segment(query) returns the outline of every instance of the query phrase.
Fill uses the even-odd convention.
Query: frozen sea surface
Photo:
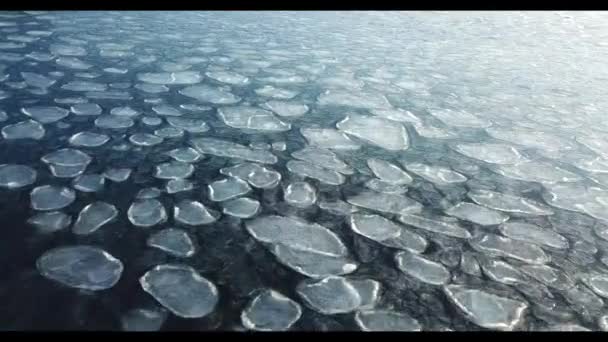
[[[0,247],[0,330],[356,330],[466,331],[471,330],[607,330],[608,282],[608,68],[608,13],[598,12],[10,12],[0,13],[0,215],[3,225]]]

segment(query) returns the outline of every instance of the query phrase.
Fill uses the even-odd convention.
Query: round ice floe
[[[40,159],[45,163],[63,166],[71,166],[88,165],[93,159],[87,154],[79,150],[70,148],[65,148],[58,150],[45,155]]]
[[[208,224],[213,222],[218,219],[201,203],[197,201],[187,200],[182,200],[174,206],[174,218],[177,222],[188,225],[194,226]]]
[[[157,94],[166,92],[170,91],[168,87],[164,85],[154,84],[136,84],[134,87],[146,93],[153,94]]]
[[[379,192],[390,194],[395,194],[399,195],[401,194],[405,194],[408,190],[407,186],[403,185],[396,185],[388,183],[376,178],[372,178],[365,182],[364,185],[367,188]]]
[[[368,167],[370,168],[376,177],[385,182],[396,185],[407,184],[412,182],[412,177],[396,165],[393,164],[386,161],[374,158],[370,158],[367,162]]]
[[[167,138],[167,139],[171,138],[175,138],[182,137],[184,134],[184,130],[178,128],[172,127],[163,127],[165,128],[158,129],[154,131],[154,134],[162,138]]]
[[[127,213],[129,220],[133,225],[141,227],[150,227],[165,222],[167,219],[167,214],[165,209],[161,202],[155,199],[145,199],[141,200],[137,200],[131,204]]]
[[[153,310],[149,309],[134,309],[125,313],[121,318],[122,331],[139,331],[143,332],[146,331],[151,332],[160,330],[167,317],[167,311],[163,309],[157,309]]]
[[[443,186],[446,185],[450,185],[456,183],[461,183],[467,181],[467,177],[448,168],[441,167],[422,164],[420,163],[409,163],[411,164],[404,165],[407,170],[425,179],[430,182]]]
[[[447,125],[457,127],[480,128],[486,128],[491,126],[493,124],[489,121],[481,118],[475,115],[462,110],[440,109],[433,109],[429,113]]]
[[[152,109],[156,114],[163,116],[181,116],[182,114],[179,110],[172,106],[164,104],[160,104],[162,105],[153,106]]]
[[[192,163],[196,162],[201,158],[201,154],[194,149],[190,147],[179,147],[166,153],[177,162],[188,163]]]
[[[273,132],[281,132],[291,130],[291,125],[280,120],[270,112],[261,108],[246,106],[236,106],[234,107],[226,107],[218,110],[218,114],[225,124],[231,127],[241,129],[248,129]]]
[[[53,211],[49,212],[43,212],[36,214],[28,219],[27,223],[37,228],[38,231],[44,233],[50,233],[61,230],[67,228],[71,224],[72,220],[70,216],[62,212],[58,211]]]
[[[289,204],[300,208],[304,208],[308,207],[312,205],[316,202],[317,197],[316,193],[316,189],[311,185],[305,182],[295,182],[288,185],[285,189],[284,193],[284,197],[285,201]]]
[[[509,216],[497,211],[471,203],[466,202],[462,202],[446,210],[446,214],[456,217],[462,220],[469,221],[477,224],[486,226],[489,225],[498,225],[508,220]]]
[[[94,291],[104,290],[113,287],[119,280],[123,270],[123,266],[122,262],[100,248],[88,246],[70,246],[56,248],[44,253],[36,262],[37,268],[42,275],[47,278],[53,280],[70,287]]]
[[[72,232],[79,235],[84,235],[92,233],[111,221],[118,215],[118,210],[114,205],[100,201],[96,201],[84,207],[79,214],[77,219],[72,228]]]
[[[206,76],[220,82],[229,84],[234,85],[245,85],[249,83],[249,78],[234,72],[228,71],[223,71],[219,70],[217,71],[210,71],[205,73]]]
[[[47,211],[58,210],[68,206],[75,200],[76,196],[74,190],[65,187],[48,185],[45,185],[34,188],[30,194],[31,205],[33,209],[38,210]]]
[[[265,150],[255,150],[231,141],[212,138],[195,138],[190,141],[192,146],[200,152],[205,154],[209,154],[221,157],[241,159],[266,164],[273,164],[277,162],[278,158],[270,152]]]
[[[97,192],[103,189],[105,183],[105,179],[102,175],[96,174],[84,174],[79,176],[72,181],[72,186],[77,190],[84,192]]]
[[[505,177],[524,181],[537,182],[545,184],[552,184],[562,182],[576,182],[582,180],[581,176],[578,175],[547,162],[531,161],[525,161],[517,164],[509,165],[501,165],[494,169],[493,171]]]
[[[75,114],[75,115],[88,116],[96,116],[101,114],[102,113],[102,109],[98,104],[92,103],[83,103],[81,104],[75,104],[70,108],[71,112]]]
[[[509,331],[513,330],[523,323],[524,314],[528,307],[527,303],[512,299],[495,295],[490,293],[475,289],[467,288],[461,285],[449,285],[444,287],[444,291],[449,299],[465,316],[470,321],[484,328],[491,329]]]
[[[346,247],[337,235],[325,227],[318,224],[307,222],[301,219],[274,215],[255,218],[257,219],[246,222],[246,227],[249,233],[256,239],[262,242],[274,244],[281,244],[294,249],[333,256],[344,256],[348,253]]]
[[[152,73],[141,73],[137,74],[137,78],[142,81],[147,83],[156,84],[193,84],[198,83],[203,79],[199,72],[193,71],[178,71],[169,73],[168,72]]]
[[[187,179],[172,179],[167,182],[165,189],[168,194],[172,194],[180,192],[187,191],[194,189],[194,183],[191,181]]]
[[[294,173],[303,177],[307,177],[315,179],[323,183],[331,185],[340,185],[344,183],[345,177],[341,174],[333,170],[330,170],[317,165],[302,161],[296,160],[291,160],[287,162],[286,166],[289,171]]]
[[[128,128],[134,125],[134,121],[130,117],[111,115],[102,115],[95,119],[94,123],[98,128],[113,129],[123,129]]]
[[[509,238],[494,234],[484,234],[470,241],[471,247],[478,251],[491,256],[496,256],[510,258],[525,262],[531,264],[539,264],[537,265],[548,263],[551,259],[539,246],[526,242]]]
[[[340,150],[357,150],[362,146],[354,142],[343,133],[335,129],[313,128],[301,128],[300,132],[308,142],[311,145],[329,149]]]
[[[130,168],[109,168],[104,171],[103,176],[108,179],[114,182],[123,182],[127,180],[129,178],[132,171]]]
[[[408,214],[420,212],[422,209],[422,205],[418,202],[407,197],[399,195],[389,194],[372,191],[364,191],[356,195],[347,198],[347,202],[353,205],[377,211],[396,214]]]
[[[33,107],[27,107],[21,109],[22,113],[41,123],[46,124],[55,122],[60,120],[68,116],[70,112],[66,109],[54,106],[37,106]]]
[[[104,144],[110,140],[109,136],[102,134],[90,132],[80,132],[75,134],[69,139],[69,143],[74,146],[91,147],[96,147],[100,146]]]
[[[0,187],[11,189],[16,189],[33,184],[36,180],[37,176],[37,172],[32,168],[28,166],[15,164],[0,164]]]
[[[542,228],[532,224],[521,222],[513,222],[509,221],[500,225],[499,230],[505,236],[515,240],[519,240],[540,245],[544,245],[559,249],[567,249],[569,245],[568,239],[549,228]]]
[[[113,108],[110,112],[110,114],[118,116],[121,116],[132,117],[140,115],[140,112],[137,111],[128,106],[123,106],[125,107],[117,107]]]
[[[440,216],[433,219],[426,218],[422,216],[407,214],[399,216],[399,220],[403,223],[421,229],[458,238],[468,239],[472,236],[467,230],[459,225],[454,218]]]
[[[407,252],[400,252],[396,254],[395,259],[398,269],[422,282],[434,285],[442,285],[446,283],[450,280],[451,276],[450,272],[441,264],[427,259],[419,255]]]
[[[375,145],[388,150],[393,151],[405,150],[409,148],[409,138],[405,129],[402,124],[392,121],[376,117],[364,116],[352,114],[336,124],[338,129],[348,134],[369,142]]]
[[[158,117],[146,116],[145,116],[141,118],[142,123],[149,126],[157,126],[161,124],[162,123],[162,119]]]
[[[21,72],[20,74],[24,80],[29,86],[39,88],[47,88],[56,83],[56,80],[52,79],[40,74],[29,72]]]
[[[267,101],[263,106],[271,110],[275,113],[281,116],[288,117],[295,117],[303,115],[310,109],[307,105],[293,102],[277,101]]]
[[[524,161],[524,157],[520,154],[518,150],[511,146],[506,144],[484,143],[463,143],[455,145],[454,149],[458,152],[468,157],[489,163],[498,164],[513,164]]]
[[[156,166],[155,177],[161,179],[177,179],[186,178],[190,176],[194,171],[194,167],[192,164],[177,162],[173,162],[163,163]]]
[[[25,120],[17,123],[8,125],[2,128],[1,132],[3,137],[8,140],[21,139],[29,139],[38,140],[42,138],[45,134],[45,130],[43,126],[38,122],[33,120]]]
[[[146,133],[135,133],[129,137],[129,141],[135,145],[140,146],[145,146],[145,147],[157,145],[163,142],[163,138],[152,134]]]
[[[222,203],[223,213],[234,217],[243,218],[250,218],[254,216],[258,213],[260,207],[260,203],[256,200],[244,197],[238,198],[232,200],[226,201]]]
[[[323,314],[329,315],[336,314],[346,313],[354,311],[361,305],[362,300],[356,288],[345,278],[337,276],[331,276],[319,280],[311,281],[305,281],[299,284],[296,288],[298,295],[303,299],[305,303],[313,309]]]
[[[314,164],[326,169],[336,171],[346,175],[354,174],[354,170],[347,164],[343,161],[333,152],[329,150],[315,147],[306,147],[297,151],[296,151],[291,154],[296,159]]]
[[[162,305],[176,315],[185,318],[201,318],[211,313],[214,309],[218,301],[219,297],[218,291],[214,284],[200,275],[191,266],[164,264],[155,267],[151,270],[145,273],[140,279],[140,283],[143,289]]]
[[[333,275],[342,275],[352,273],[358,268],[358,264],[346,256],[338,256],[328,255],[322,252],[302,250],[277,243],[270,248],[271,253],[273,253],[279,262],[287,266],[297,272],[305,276],[313,278],[322,278]]]
[[[375,241],[383,241],[389,239],[398,237],[401,233],[402,227],[387,219],[381,216],[377,215],[354,214],[351,216],[350,223],[351,227],[354,232]]]
[[[206,122],[201,119],[188,118],[178,117],[167,117],[166,120],[168,124],[176,128],[193,133],[203,133],[209,131],[210,129]]]
[[[170,254],[177,257],[189,257],[195,254],[195,247],[193,242],[187,232],[180,229],[170,228],[166,228],[155,233],[147,239],[147,245],[151,247],[157,248]]]
[[[506,212],[510,212],[522,214],[535,215],[553,215],[553,210],[545,205],[524,197],[517,196],[481,189],[472,189],[466,195],[473,200],[477,204],[485,206],[489,208]]]
[[[193,86],[190,86],[180,90],[179,93],[185,96],[193,98],[198,100],[202,102],[206,102],[216,104],[233,104],[238,102],[242,99],[229,92],[213,87],[206,85],[197,85]]]
[[[302,310],[299,304],[278,292],[273,290],[267,289],[256,296],[248,305],[241,314],[241,320],[246,329],[261,331],[284,331],[289,329],[301,316]]]
[[[407,314],[388,310],[374,309],[370,310],[361,310],[356,312],[355,317],[355,321],[360,328],[364,331],[421,331],[422,327],[418,321]]]
[[[296,96],[298,92],[286,89],[278,88],[273,86],[267,85],[260,88],[255,89],[255,93],[258,95],[278,99],[287,100],[292,98]]]
[[[232,177],[217,181],[216,181],[208,185],[209,194],[210,200],[218,202],[224,201],[246,194],[251,191],[251,189],[247,182],[241,180],[237,178]]]
[[[140,190],[136,195],[137,200],[138,199],[149,199],[158,198],[162,194],[161,190],[155,187],[148,187],[150,188],[145,188]]]

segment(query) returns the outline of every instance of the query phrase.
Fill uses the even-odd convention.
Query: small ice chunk
[[[97,147],[101,146],[110,140],[110,137],[105,134],[96,133],[92,132],[85,131],[74,134],[69,140],[69,143],[74,146],[83,147]]]
[[[192,133],[203,133],[209,131],[210,129],[209,125],[201,119],[192,118],[174,117],[167,117],[166,119],[168,124],[176,128]]]
[[[163,179],[180,179],[189,177],[194,171],[194,166],[191,164],[173,161],[174,162],[169,162],[160,164],[156,166],[155,178]]]
[[[305,276],[313,278],[322,278],[333,275],[342,275],[352,273],[358,268],[358,264],[346,256],[333,256],[313,251],[306,251],[293,248],[279,243],[274,245],[269,249],[277,258],[278,261],[299,273]]]
[[[435,219],[431,219],[416,215],[407,214],[399,216],[399,220],[403,223],[418,228],[433,232],[458,238],[467,239],[471,238],[469,231],[462,227],[454,220],[447,217],[438,217]]]
[[[27,120],[7,125],[2,128],[1,132],[4,139],[8,140],[23,139],[27,139],[40,140],[45,134],[45,130],[43,126],[38,122],[33,120]]]
[[[482,327],[489,329],[507,331],[512,331],[522,324],[523,320],[524,314],[528,307],[527,303],[512,299],[495,295],[490,293],[475,289],[468,288],[461,285],[449,285],[444,287],[444,291],[449,299],[458,309],[462,311],[466,318],[472,322]]]
[[[238,73],[229,71],[218,70],[216,71],[209,71],[205,73],[206,76],[220,82],[229,84],[234,85],[240,86],[249,84],[250,80],[249,78]]]
[[[95,119],[94,123],[96,127],[104,129],[124,129],[134,126],[134,121],[130,117],[111,115],[102,115]]]
[[[461,202],[445,211],[447,215],[453,216],[462,220],[485,226],[492,225],[497,225],[507,221],[509,217],[497,211],[468,202]]]
[[[149,199],[158,198],[162,194],[161,190],[155,187],[150,187],[142,189],[137,193],[136,198],[139,199]]]
[[[51,164],[63,166],[73,166],[88,165],[93,159],[87,154],[77,149],[67,148],[63,148],[50,153],[43,156],[40,160],[47,164]]]
[[[505,236],[515,240],[519,240],[540,245],[544,245],[558,249],[566,249],[569,247],[569,243],[567,239],[561,235],[550,229],[537,226],[532,224],[521,222],[506,222],[499,226],[500,232]]]
[[[441,264],[427,259],[419,255],[407,252],[400,252],[395,255],[395,259],[398,269],[407,274],[425,283],[433,285],[441,285],[445,284],[450,280],[451,276],[450,272]]]
[[[166,228],[151,235],[147,240],[147,245],[151,247],[157,248],[168,253],[169,254],[178,257],[189,257],[195,254],[196,249],[194,244],[187,232],[183,230],[174,228]]]
[[[158,145],[158,144],[162,143],[164,139],[163,138],[156,135],[151,134],[147,133],[135,133],[129,137],[129,141],[135,145],[140,146],[145,146],[145,147]]]
[[[456,127],[477,128],[486,128],[491,126],[493,124],[489,121],[481,118],[477,116],[462,110],[438,109],[430,110],[430,114],[441,121],[447,125]]]
[[[137,116],[141,114],[140,112],[128,106],[125,106],[121,107],[117,107],[113,108],[110,112],[110,114],[118,116],[123,116],[132,117]]]
[[[155,267],[143,275],[140,279],[140,284],[145,292],[149,293],[153,298],[170,311],[176,315],[183,318],[199,318],[209,315],[215,308],[219,299],[218,291],[215,285],[195,271],[192,267],[184,265],[163,264]]]
[[[418,321],[407,314],[388,310],[376,309],[370,310],[360,310],[355,313],[355,321],[360,328],[364,331],[421,331],[422,327]]]
[[[157,114],[163,116],[176,116],[178,117],[182,115],[182,114],[179,110],[172,106],[164,104],[160,104],[162,105],[157,105],[152,107],[152,110]]]
[[[204,154],[209,154],[221,157],[233,158],[240,159],[267,164],[275,164],[279,159],[269,151],[252,149],[247,147],[230,141],[211,138],[196,138],[191,140],[192,146],[200,152]]]
[[[162,203],[155,199],[144,199],[140,200],[137,200],[131,204],[127,213],[129,220],[133,225],[140,227],[150,227],[158,224],[163,223],[167,220],[167,213]]]
[[[241,321],[245,328],[260,331],[286,331],[298,321],[302,314],[302,310],[299,304],[278,292],[270,289],[266,289],[257,295],[247,306],[241,314]]]
[[[92,103],[83,103],[81,104],[76,104],[72,105],[70,109],[72,113],[76,115],[85,116],[96,116],[101,114],[102,113],[102,109],[98,104]]]
[[[322,314],[329,315],[352,312],[356,310],[361,304],[361,298],[356,288],[345,278],[337,276],[330,276],[319,280],[309,281],[305,281],[301,283],[296,287],[296,291],[308,306]]]
[[[130,168],[109,168],[104,171],[103,176],[108,179],[114,182],[123,182],[127,180],[130,176],[132,171]]]
[[[241,218],[250,218],[256,215],[259,211],[260,207],[260,203],[256,200],[250,198],[242,197],[223,202],[222,205],[223,209],[223,213],[234,217]]]
[[[574,182],[579,181],[583,178],[575,174],[553,165],[547,162],[531,161],[527,161],[516,164],[510,165],[502,165],[492,170],[503,176],[518,180],[543,183],[546,184],[552,184],[560,182]]]
[[[379,215],[353,214],[350,219],[350,226],[353,231],[358,234],[378,242],[393,238],[397,238],[401,233],[402,227],[387,219]]]
[[[77,190],[84,192],[97,192],[102,190],[105,183],[105,179],[102,175],[96,174],[84,174],[79,176],[72,181],[72,186]]]
[[[453,148],[458,152],[468,157],[489,163],[498,164],[515,164],[524,161],[524,158],[517,149],[509,145],[492,143],[460,143]]]
[[[346,175],[354,174],[354,170],[347,164],[343,161],[333,152],[329,150],[315,147],[305,147],[305,148],[294,152],[291,154],[294,158],[314,164],[330,170],[336,171]]]
[[[225,124],[233,128],[244,129],[249,129],[272,132],[281,132],[291,130],[291,125],[283,122],[277,118],[269,111],[260,108],[247,106],[236,106],[234,107],[225,107],[218,110],[218,114]]]
[[[481,189],[472,189],[466,195],[477,204],[485,206],[489,208],[506,212],[510,212],[522,214],[535,215],[552,215],[553,211],[547,206],[527,198]]]
[[[180,192],[187,191],[194,189],[194,183],[191,181],[187,179],[172,179],[167,182],[165,189],[168,194],[172,194]]]
[[[47,88],[51,86],[57,82],[53,79],[40,74],[31,72],[21,72],[20,74],[24,80],[29,86],[39,88]]]
[[[409,163],[404,165],[407,170],[423,178],[432,183],[443,186],[446,185],[450,185],[456,183],[461,183],[467,181],[467,177],[459,173],[448,168],[441,167],[422,164],[420,163]]]
[[[43,124],[53,123],[62,119],[69,115],[70,112],[66,109],[54,106],[37,106],[33,107],[27,107],[21,109],[22,113],[39,122]]]
[[[479,237],[474,239],[470,243],[472,247],[480,252],[490,255],[511,258],[532,264],[544,264],[550,262],[550,257],[544,253],[542,249],[536,245],[521,241],[511,239],[494,234],[484,234]]]
[[[396,165],[386,161],[379,159],[375,158],[371,158],[367,160],[367,164],[374,174],[377,177],[381,180],[390,184],[399,185],[404,184],[408,184],[412,182],[412,177]]]
[[[193,98],[200,101],[215,104],[221,104],[225,105],[237,103],[241,101],[241,98],[227,91],[222,90],[218,88],[207,85],[196,85],[192,86],[189,86],[180,90],[179,89],[179,94],[189,97]]]
[[[351,114],[335,125],[338,129],[348,134],[369,142],[382,148],[392,151],[399,151],[409,149],[409,138],[405,129],[400,123],[376,117],[363,116],[356,114]]]
[[[209,195],[210,199],[213,201],[219,202],[228,200],[249,193],[251,189],[247,182],[241,180],[233,177],[229,177],[221,180],[216,181],[208,185]]]
[[[290,90],[281,88],[277,88],[271,85],[267,85],[260,88],[255,89],[255,93],[260,96],[268,97],[277,99],[286,100],[294,98],[298,93],[295,91]]]
[[[160,330],[167,317],[167,312],[163,310],[137,309],[133,309],[124,314],[121,318],[121,326],[123,331],[142,332],[151,332]]]
[[[77,220],[72,228],[72,232],[79,235],[83,235],[90,234],[94,232],[117,217],[118,213],[118,209],[114,205],[100,201],[96,201],[84,207],[79,214]]]
[[[337,172],[332,170],[326,169],[320,166],[306,162],[295,160],[289,160],[286,165],[288,170],[303,177],[307,177],[319,180],[320,182],[325,183],[331,185],[340,185],[344,183],[345,177],[341,174]]]
[[[347,202],[356,206],[366,208],[371,210],[402,215],[420,212],[422,205],[416,201],[404,196],[377,192],[368,190],[347,198]]]
[[[174,219],[178,222],[186,225],[195,226],[209,224],[216,221],[217,219],[201,202],[183,199],[174,206]]]
[[[304,182],[294,182],[287,186],[284,192],[284,198],[287,203],[293,206],[301,208],[305,208],[310,206],[314,204],[317,199],[316,190],[313,186],[308,183]]]
[[[72,220],[70,216],[62,212],[58,211],[53,211],[49,212],[43,212],[36,214],[28,219],[27,223],[37,228],[39,232],[46,233],[50,233],[58,231],[67,228],[71,224]]]
[[[150,116],[145,116],[141,118],[141,122],[146,125],[149,126],[157,126],[161,124],[162,122],[162,118]]]
[[[169,151],[167,154],[177,162],[188,163],[193,163],[198,161],[202,157],[201,154],[194,149],[190,147],[181,147]]]
[[[119,281],[124,267],[121,261],[100,248],[89,246],[69,246],[56,248],[48,251],[38,258],[36,265],[39,272],[45,277],[70,287],[94,291],[106,290],[112,287]]]
[[[335,129],[317,128],[301,128],[300,132],[308,142],[310,145],[337,150],[357,150],[362,146],[354,142],[343,133]]]
[[[503,284],[512,285],[520,283],[525,283],[529,280],[520,272],[511,265],[503,261],[499,260],[489,260],[489,261],[481,263],[481,267],[485,275],[492,280]]]
[[[70,205],[75,200],[76,196],[75,191],[66,187],[50,185],[43,185],[45,186],[40,186],[33,189],[30,194],[31,206],[34,210],[49,211],[59,210]]]
[[[266,102],[263,106],[271,110],[278,115],[285,117],[297,117],[306,114],[310,108],[307,105],[299,103],[294,102],[278,101],[274,100]]]
[[[16,164],[0,164],[0,187],[11,189],[15,189],[27,186],[32,184],[36,181],[37,177],[37,172],[32,168],[28,166]]]
[[[280,173],[269,169],[254,163],[245,162],[233,166],[220,169],[220,173],[229,176],[238,178],[248,182],[253,187],[264,189],[270,189],[276,187],[282,178]]]

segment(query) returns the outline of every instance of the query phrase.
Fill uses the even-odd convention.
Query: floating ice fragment
[[[333,152],[329,150],[315,147],[306,147],[297,151],[296,151],[291,154],[294,158],[314,164],[318,165],[326,169],[333,170],[341,173],[347,175],[353,174],[355,170],[343,161]]]
[[[456,183],[461,183],[467,181],[467,177],[457,172],[447,168],[436,166],[427,165],[419,163],[406,163],[401,162],[406,168],[409,171],[425,179],[430,182],[434,183],[438,185],[450,185]]]
[[[178,222],[186,225],[195,226],[209,224],[216,221],[217,219],[201,202],[183,199],[174,206],[174,219]]]
[[[313,186],[308,183],[304,182],[295,182],[288,185],[285,189],[284,194],[284,198],[287,203],[293,206],[301,208],[305,208],[310,206],[314,204],[317,199],[316,190]]]
[[[512,266],[504,261],[498,260],[489,260],[486,262],[482,262],[481,267],[485,275],[492,280],[503,284],[512,285],[520,283],[524,283],[529,280],[520,272]]]
[[[16,164],[0,164],[0,187],[11,189],[15,189],[27,186],[33,184],[36,180],[37,176],[37,172],[32,168],[28,166]]]
[[[160,104],[162,105],[153,106],[152,109],[156,114],[164,116],[169,116],[174,117],[172,116],[178,117],[182,115],[182,113],[177,109],[172,106],[164,104]]]
[[[193,71],[176,71],[178,72],[166,73],[167,72],[159,73],[141,73],[137,74],[137,79],[147,83],[158,84],[192,84],[201,83],[202,77],[199,72]]]
[[[339,150],[358,150],[361,146],[354,142],[343,133],[335,129],[313,128],[301,128],[300,132],[305,138],[309,144],[320,147],[325,148]]]
[[[364,93],[357,91],[352,92],[347,90],[330,89],[326,91],[319,96],[317,100],[317,103],[322,106],[343,106],[367,109],[372,109],[376,108],[383,109],[390,108],[390,104],[384,95],[376,93]]]
[[[298,92],[286,89],[279,88],[269,85],[267,85],[260,88],[255,89],[256,94],[261,96],[285,100],[291,99],[296,96]]]
[[[95,119],[94,123],[98,128],[113,129],[123,129],[131,127],[134,125],[134,121],[129,117],[120,116],[112,115],[103,115]]]
[[[130,331],[151,332],[160,330],[167,317],[167,312],[163,310],[137,309],[133,309],[124,314],[121,318],[122,331]]]
[[[196,85],[194,86],[190,86],[180,90],[179,93],[182,95],[196,99],[202,102],[206,102],[214,104],[221,104],[225,105],[238,103],[242,99],[229,92],[213,87],[206,85]]]
[[[69,140],[69,143],[74,146],[89,147],[97,147],[101,146],[110,140],[109,136],[103,134],[85,131],[74,134]]]
[[[355,321],[360,328],[364,331],[421,331],[422,327],[417,320],[404,313],[403,313],[387,310],[375,309],[371,310],[360,310],[355,313]]]
[[[142,200],[137,200],[130,205],[127,213],[129,221],[135,226],[144,227],[150,227],[165,222],[167,219],[167,213],[162,203],[155,199],[140,199]]]
[[[132,117],[140,115],[140,112],[137,111],[128,106],[123,106],[125,107],[117,107],[113,108],[110,112],[111,115],[122,116]]]
[[[260,108],[245,106],[237,106],[235,107],[225,107],[218,110],[218,114],[225,124],[233,128],[258,130],[272,132],[281,132],[291,130],[291,125],[283,122],[277,118],[270,112]]]
[[[500,232],[505,236],[515,240],[519,240],[540,245],[544,245],[558,249],[567,249],[569,246],[568,240],[563,236],[548,228],[542,228],[532,224],[521,222],[504,222],[499,228]]]
[[[31,191],[30,196],[32,209],[36,210],[47,211],[58,210],[68,206],[75,200],[76,196],[75,192],[71,189],[65,187],[48,185],[46,185],[37,187]]]
[[[462,227],[454,220],[447,217],[438,217],[435,219],[431,219],[416,215],[408,214],[399,216],[399,220],[403,223],[422,229],[433,232],[458,238],[467,239],[471,238],[469,231]]]
[[[194,167],[192,164],[184,163],[174,161],[160,164],[156,166],[155,178],[164,179],[177,179],[186,178],[190,176],[194,171]]]
[[[408,184],[412,182],[412,177],[396,165],[386,161],[375,158],[371,158],[367,160],[367,164],[374,174],[377,177],[383,181],[395,185]]]
[[[108,179],[114,182],[123,182],[127,180],[130,176],[132,171],[130,168],[109,168],[104,171],[103,176]]]
[[[240,159],[267,164],[273,164],[278,161],[277,157],[270,152],[265,150],[256,150],[230,141],[211,138],[195,138],[190,141],[193,147],[203,154],[209,154],[223,157]]]
[[[192,133],[203,133],[209,131],[210,129],[206,122],[201,119],[188,118],[176,117],[167,117],[166,119],[169,124],[174,127]]]
[[[72,232],[79,235],[83,235],[90,234],[94,232],[117,217],[118,211],[114,205],[100,201],[96,201],[84,207],[79,214],[77,219],[72,228]]]
[[[180,192],[187,191],[194,189],[194,183],[191,181],[187,179],[172,179],[167,182],[165,189],[168,194],[172,194]]]
[[[575,182],[581,180],[581,177],[573,173],[553,165],[546,162],[532,161],[526,161],[517,164],[509,165],[502,165],[492,170],[495,172],[505,177],[512,178],[512,179],[550,184],[561,182]]]
[[[195,254],[196,249],[193,242],[187,232],[183,230],[174,228],[166,228],[151,235],[147,240],[147,245],[151,247],[157,248],[170,254],[177,257],[189,257]]]
[[[51,86],[55,83],[56,83],[56,80],[47,77],[43,75],[31,72],[22,72],[20,73],[25,82],[30,86],[40,88],[47,88]]]
[[[192,267],[184,265],[179,265],[163,264],[155,267],[143,275],[139,280],[143,290],[149,294],[162,305],[177,316],[185,318],[200,318],[208,315],[213,311],[219,299],[218,291],[215,285],[195,271]]]
[[[24,121],[18,122],[17,123],[8,125],[2,128],[1,132],[4,139],[8,140],[23,139],[27,139],[40,140],[45,134],[45,130],[43,126],[38,122],[33,120],[28,120]]]
[[[379,242],[393,238],[397,238],[401,233],[402,227],[383,217],[378,215],[352,214],[350,220],[350,225],[353,231],[358,234],[366,237],[372,240]]]
[[[296,323],[301,316],[302,310],[299,304],[278,292],[268,288],[256,296],[241,313],[241,320],[246,329],[261,331],[283,331],[287,330]]]
[[[296,291],[306,304],[315,310],[323,314],[330,315],[335,314],[346,313],[354,311],[361,305],[361,298],[357,290],[346,278],[335,276],[330,276],[319,280],[311,281],[305,281],[301,283],[296,287]]]
[[[28,219],[27,223],[37,228],[39,232],[46,233],[50,233],[58,231],[66,228],[72,223],[72,218],[68,215],[62,212],[58,211],[53,211],[49,212],[43,212],[36,214]]]
[[[398,269],[407,274],[425,283],[433,285],[442,285],[446,283],[450,280],[451,276],[450,272],[441,264],[427,259],[419,255],[407,252],[400,252],[395,255],[395,259]]]
[[[143,146],[147,147],[157,145],[163,142],[163,138],[152,134],[146,133],[135,133],[129,137],[129,141],[135,145],[139,146]]]
[[[96,116],[101,114],[102,113],[102,109],[98,104],[92,103],[82,103],[80,104],[76,104],[72,105],[70,109],[72,113],[76,115],[87,116]]]
[[[453,216],[465,221],[469,221],[477,224],[486,226],[489,225],[497,225],[507,221],[509,217],[497,211],[468,202],[461,202],[450,208],[445,211],[447,215]]]
[[[21,109],[22,113],[43,124],[53,123],[62,119],[69,115],[70,112],[66,109],[54,106],[36,106],[34,107],[26,107]]]
[[[526,242],[519,241],[493,234],[484,234],[479,237],[473,239],[470,243],[472,247],[480,252],[490,255],[511,258],[532,264],[544,264],[550,262],[550,257],[544,253],[542,249],[536,245],[530,244]]]
[[[243,197],[230,200],[226,201],[222,203],[223,209],[223,213],[234,217],[241,218],[250,218],[254,216],[259,212],[260,204],[258,201],[250,198]]]
[[[238,86],[247,85],[250,81],[248,77],[242,75],[235,72],[225,71],[221,71],[210,71],[205,73],[206,76],[220,82]]]
[[[364,191],[356,195],[347,198],[347,202],[354,205],[372,210],[383,212],[403,215],[406,214],[417,213],[422,209],[422,205],[416,201],[404,196],[381,193],[373,191]]]
[[[481,290],[467,288],[461,285],[449,285],[444,287],[444,291],[448,298],[456,307],[462,311],[467,319],[476,324],[484,328],[497,330],[510,331],[515,329],[522,324],[524,314],[528,307],[527,303],[481,291]]]
[[[458,111],[447,109],[439,109],[435,110],[431,110],[430,113],[432,115],[436,118],[440,120],[447,125],[457,127],[480,128],[486,128],[491,126],[493,124],[491,122],[481,118],[477,116],[462,110]]]
[[[297,117],[306,114],[310,108],[307,105],[294,102],[278,101],[272,100],[274,101],[269,101],[263,104],[264,107],[271,110],[278,115],[285,117]]]
[[[70,287],[94,291],[105,290],[114,286],[120,278],[124,267],[120,260],[119,260],[100,248],[88,246],[71,246],[56,248],[46,252],[36,262],[37,268],[41,274],[45,277]]]
[[[472,189],[466,195],[476,203],[492,209],[509,212],[532,215],[552,215],[553,211],[547,206],[527,198],[481,189]]]
[[[458,152],[468,157],[489,163],[500,164],[515,164],[524,161],[524,157],[520,154],[518,150],[511,146],[505,144],[487,143],[460,143],[453,148]]]
[[[335,125],[338,129],[348,134],[367,141],[382,148],[392,151],[406,150],[409,146],[409,140],[406,129],[401,124],[380,118],[360,115],[356,114],[351,114]]]
[[[297,174],[304,177],[308,177],[316,179],[323,183],[331,185],[340,185],[345,182],[345,177],[341,174],[337,172],[332,170],[326,169],[320,166],[306,162],[294,160],[291,160],[287,162],[286,166],[289,171]]]
[[[247,182],[243,181],[237,178],[232,177],[216,181],[208,185],[209,195],[210,199],[213,201],[219,202],[228,200],[248,193],[251,189]]]
[[[97,192],[103,189],[105,183],[105,179],[102,175],[96,174],[84,174],[79,176],[72,181],[72,186],[77,190],[84,192]]]
[[[299,273],[305,276],[313,278],[321,278],[333,275],[342,275],[352,273],[358,268],[358,264],[346,256],[334,256],[314,251],[302,250],[294,248],[279,243],[274,245],[269,249],[277,258],[278,261]]]
[[[148,187],[150,188],[145,188],[140,190],[136,195],[137,200],[138,199],[149,199],[158,198],[162,194],[161,190],[155,187]]]
[[[201,159],[202,155],[194,149],[190,147],[181,147],[169,151],[167,154],[177,162],[188,163],[192,163],[196,162]]]

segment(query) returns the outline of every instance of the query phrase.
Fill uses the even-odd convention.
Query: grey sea
[[[567,331],[608,330],[608,45],[608,14],[604,12],[196,12],[198,11],[0,12],[0,330],[253,331]]]

